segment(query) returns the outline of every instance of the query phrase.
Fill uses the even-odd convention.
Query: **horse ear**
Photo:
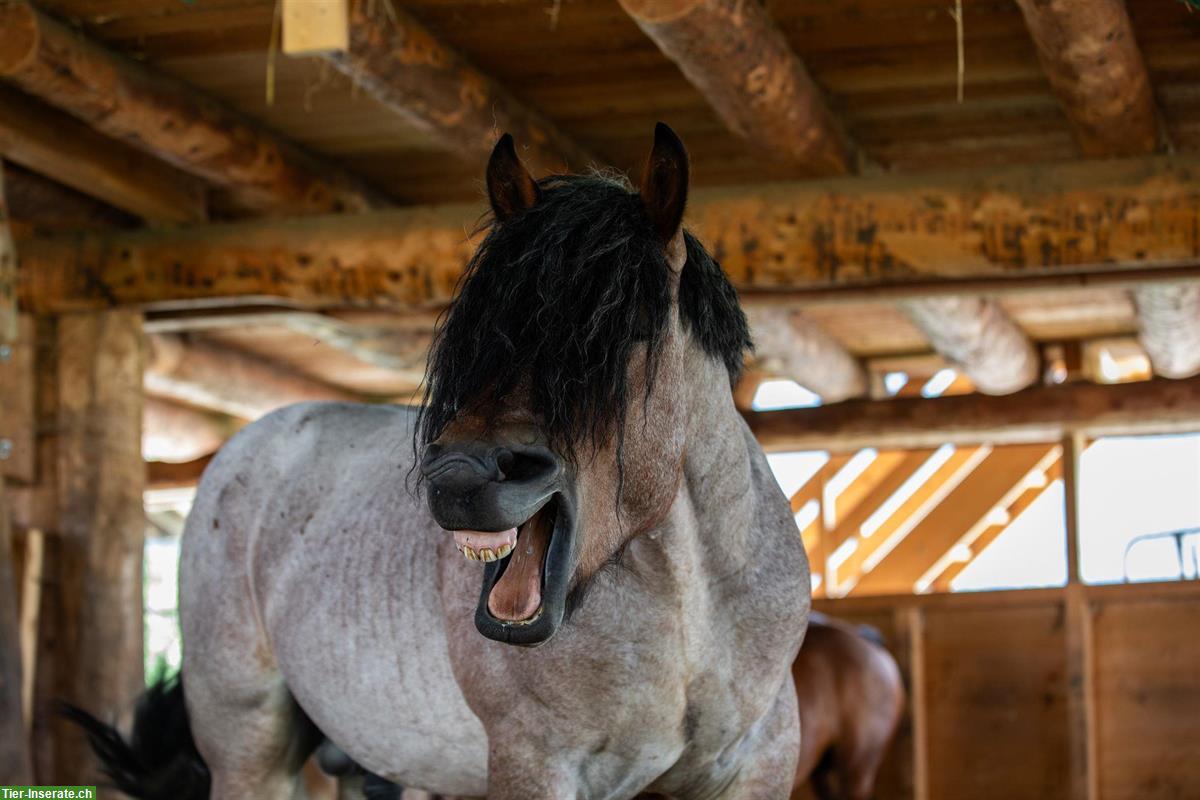
[[[497,142],[491,154],[486,171],[486,183],[490,202],[496,219],[502,223],[532,207],[537,201],[540,194],[537,184],[517,155],[512,134],[505,133]]]
[[[680,231],[687,199],[689,175],[689,161],[686,149],[676,133],[666,124],[659,121],[656,125],[654,144],[643,173],[640,189],[640,194],[644,207],[664,242],[670,244]]]

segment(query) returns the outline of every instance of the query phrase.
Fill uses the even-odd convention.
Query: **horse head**
[[[694,394],[713,390],[712,372],[733,378],[749,345],[748,329],[732,288],[697,240],[681,228],[690,174],[686,149],[672,130],[659,123],[638,191],[622,180],[604,175],[557,175],[536,182],[521,163],[508,134],[495,145],[486,173],[493,221],[434,340],[418,432],[428,504],[436,523],[451,532],[465,558],[483,562],[482,588],[475,619],[478,630],[491,639],[527,646],[543,643],[556,633],[581,589],[602,570],[616,563],[629,540],[652,530],[667,515],[679,487]]]

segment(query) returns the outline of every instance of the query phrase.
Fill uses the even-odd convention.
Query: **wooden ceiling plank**
[[[537,111],[525,105],[489,76],[484,74],[412,16],[392,3],[353,0],[350,10],[349,47],[346,51],[325,53],[324,57],[365,91],[440,144],[470,160],[485,161],[498,137],[506,132],[512,134],[521,155],[538,175],[549,172],[581,171],[598,160]]]
[[[1200,282],[1168,283],[1136,287],[1131,293],[1136,308],[1140,342],[1149,357],[1155,374],[1168,378],[1186,378],[1200,373]]]
[[[1052,88],[1071,123],[1076,142],[1086,157],[1107,157],[1143,155],[1155,151],[1160,134],[1149,75],[1123,0],[1090,0],[1085,4],[1072,0],[1017,0],[1037,49],[1039,60]]]
[[[968,476],[872,569],[861,575],[853,589],[854,594],[911,593],[916,583],[969,529],[986,516],[997,503],[1043,461],[1056,445],[1034,444],[997,448]]]
[[[937,177],[879,177],[695,191],[689,205],[689,225],[704,240],[747,301],[788,303],[868,296],[877,301],[902,296],[1000,292],[1063,285],[1142,282],[1200,276],[1200,158],[1174,158],[998,170]],[[234,303],[270,296],[303,307],[369,307],[394,309],[437,306],[449,301],[477,240],[469,237],[482,209],[468,204],[314,218],[252,221],[178,230],[88,235],[79,239],[30,241],[23,247],[22,302],[30,309],[46,312],[218,300]]]
[[[189,173],[231,190],[239,202],[254,210],[302,214],[365,209],[387,205],[387,201],[367,186],[362,180],[333,165],[323,163],[289,141],[265,129],[190,86],[99,45],[35,9],[27,0],[13,0],[0,4],[0,78],[64,110],[107,135],[137,147]]]
[[[994,299],[979,297],[940,297],[906,301],[902,306],[912,321],[925,333],[934,349],[966,374],[980,391],[989,394],[1000,395],[1012,393],[1033,384],[1039,378],[1039,359],[1036,349],[1024,332]]]
[[[705,97],[730,130],[770,161],[808,175],[836,175],[855,171],[854,150],[808,72],[762,4],[730,0],[620,0],[623,8]]]
[[[43,105],[10,89],[0,86],[0,156],[90,196],[149,221],[196,222],[207,219],[205,188],[201,181],[137,150],[101,135],[69,115]]]
[[[865,395],[869,384],[865,369],[844,347],[818,324],[798,310],[779,306],[747,309],[747,316],[750,323],[755,344],[755,363],[758,368],[790,379],[818,395],[827,403]]]

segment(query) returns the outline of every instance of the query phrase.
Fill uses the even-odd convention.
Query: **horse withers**
[[[731,386],[750,341],[732,286],[699,242],[681,228],[690,171],[683,144],[660,124],[639,190],[605,175],[552,176],[536,182],[520,163],[510,136],[499,140],[487,168],[487,187],[495,218],[434,341],[423,409],[308,403],[275,412],[243,430],[214,458],[201,483],[182,543],[180,594],[187,732],[207,769],[203,780],[150,797],[283,798],[292,796],[299,766],[324,735],[365,769],[391,781],[444,794],[511,800],[623,799],[650,792],[677,798],[787,798],[799,748],[798,706],[789,670],[807,627],[809,571],[790,508],[732,400]],[[143,765],[142,786],[161,785],[161,753]],[[406,479],[416,470],[427,502],[418,501]],[[155,738],[150,729],[133,731],[136,742]]]

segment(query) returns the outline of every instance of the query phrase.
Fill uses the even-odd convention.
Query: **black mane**
[[[532,410],[554,449],[574,459],[576,446],[587,439],[596,444],[613,431],[623,440],[625,413],[629,399],[628,364],[637,344],[647,344],[647,387],[654,381],[670,305],[668,264],[660,237],[630,186],[606,176],[553,176],[540,182],[541,200],[534,206],[502,224],[494,223],[466,271],[459,292],[435,338],[427,368],[424,401],[418,424],[419,442],[430,443],[464,409],[486,415],[516,389],[527,391]],[[707,353],[723,361],[734,381],[752,341],[734,290],[715,261],[691,234],[685,234],[688,258],[680,278],[679,309],[684,323]]]

